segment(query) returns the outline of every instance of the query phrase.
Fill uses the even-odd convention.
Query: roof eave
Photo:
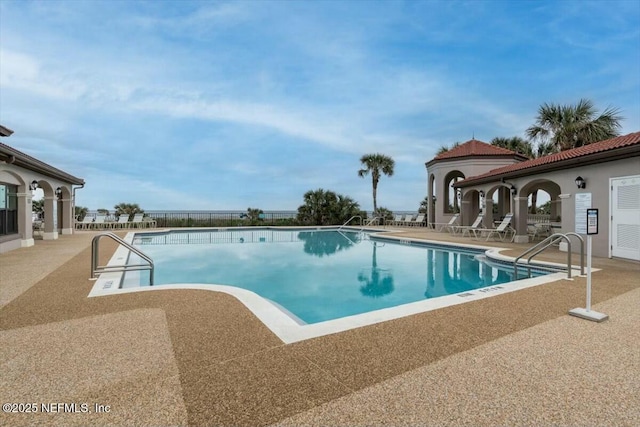
[[[476,179],[472,177],[454,184],[455,188],[464,188],[472,186],[495,182],[503,179],[508,179],[519,178],[525,176],[539,174],[545,172],[549,172],[579,165],[583,166],[617,160],[625,158],[640,156],[640,145],[636,144],[635,145],[627,146],[591,154],[540,165],[501,174],[492,175],[487,177]]]
[[[530,160],[525,156],[516,153],[515,155],[494,155],[496,154],[488,155],[467,155],[463,156],[440,159],[435,158],[425,163],[425,167],[428,168],[436,163],[445,162],[455,161],[481,158],[482,159],[508,159],[515,160],[519,162]]]
[[[3,144],[0,148],[0,157],[4,157],[3,161],[22,167],[35,170],[44,175],[70,183],[74,185],[83,185],[86,183],[83,179],[76,177],[43,162],[29,157],[17,150]]]

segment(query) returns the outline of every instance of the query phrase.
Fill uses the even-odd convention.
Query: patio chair
[[[131,227],[140,228],[145,224],[143,223],[144,215],[143,213],[136,213],[133,218],[130,224]]]
[[[128,214],[123,214],[119,216],[118,221],[112,224],[112,228],[128,228],[130,227],[129,216]]]
[[[93,217],[90,216],[86,214],[82,221],[76,221],[75,226],[76,229],[88,229],[93,222]]]
[[[108,224],[104,221],[106,220],[106,215],[97,215],[93,223],[90,224],[92,229],[104,229],[107,225]]]
[[[404,220],[403,220],[401,225],[406,226],[412,226],[414,222],[413,219],[413,214],[406,214]]]
[[[551,224],[548,222],[536,222],[538,223],[528,224],[527,228],[528,234],[530,238],[530,241],[534,241],[538,238],[549,237],[553,232]]]
[[[475,239],[482,235],[483,232],[488,232],[487,241],[495,234],[503,241],[507,236],[510,232],[515,237],[515,231],[510,225],[514,214],[508,213],[504,218],[500,224],[495,228],[488,229],[484,228],[477,228],[470,230],[473,232]]]
[[[459,218],[459,214],[455,214],[450,220],[448,223],[435,223],[433,224],[436,231],[447,231],[453,234],[456,232],[455,228]]]
[[[411,222],[410,225],[419,227],[424,225],[425,214],[418,214],[414,221]]]
[[[392,225],[399,225],[403,220],[403,215],[395,215],[393,222],[392,220]]]
[[[479,227],[482,222],[483,218],[483,214],[480,214],[475,220],[471,226],[456,226],[456,232],[461,230],[463,238],[467,235],[472,235],[470,234]]]

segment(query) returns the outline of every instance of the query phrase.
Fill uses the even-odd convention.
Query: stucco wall
[[[434,175],[436,202],[434,214],[435,221],[429,219],[430,222],[441,223],[447,223],[454,214],[444,212],[444,194],[450,190],[445,187],[444,179],[448,173],[455,170],[459,171],[467,178],[483,174],[495,169],[512,164],[517,162],[511,158],[486,158],[479,157],[475,158],[468,158],[457,160],[441,161],[428,167],[427,170],[427,176]],[[428,195],[431,191],[428,183]]]
[[[523,187],[535,180],[547,180],[553,182],[560,186],[561,216],[561,229],[555,231],[566,232],[575,232],[575,193],[592,193],[592,207],[599,209],[599,234],[593,237],[593,256],[610,257],[610,229],[611,221],[610,178],[622,177],[640,174],[640,156],[624,159],[584,166],[580,166],[551,172],[536,174],[525,177],[509,179],[507,181],[513,183],[518,190],[518,197],[522,198],[518,203],[524,203],[526,208],[526,200],[521,200],[528,196],[520,191]],[[578,189],[574,181],[579,175],[586,180],[586,189]],[[485,184],[467,188],[481,189],[486,191],[495,186],[498,181],[490,184]],[[577,244],[572,248],[574,252],[579,251],[579,247]]]

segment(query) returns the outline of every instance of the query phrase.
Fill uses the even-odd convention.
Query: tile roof
[[[472,139],[449,150],[438,155],[432,160],[429,163],[440,160],[476,156],[518,156],[525,159],[526,157],[507,149],[489,144],[478,140]]]
[[[621,148],[640,144],[640,132],[633,133],[594,143],[584,146],[568,150],[542,157],[498,168],[481,175],[470,177],[458,183],[464,185],[477,181],[492,177],[540,167],[556,163],[561,164],[565,162],[588,156]]]

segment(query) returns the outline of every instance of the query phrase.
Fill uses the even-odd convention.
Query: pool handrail
[[[533,252],[527,259],[525,266],[531,274],[531,259],[536,255],[540,253],[552,245],[562,240],[566,241],[568,246],[567,251],[567,278],[571,279],[572,264],[571,259],[572,252],[570,236],[577,236],[581,244],[581,275],[584,275],[584,239],[578,234],[574,232],[570,232],[566,233],[555,233],[545,239],[524,252],[513,261],[514,267],[514,274],[517,278],[518,261],[525,256]]]
[[[97,273],[114,272],[120,271],[124,272],[142,270],[150,270],[149,285],[153,287],[154,281],[154,264],[152,259],[146,254],[125,241],[115,234],[111,232],[103,232],[96,235],[92,240],[91,273],[91,279],[95,279]],[[102,237],[109,237],[117,243],[122,246],[133,252],[145,261],[149,263],[148,265],[144,264],[107,266],[98,266],[99,252],[99,242]]]
[[[365,227],[369,226],[370,225],[375,221],[382,219],[381,217],[374,216],[372,219],[361,228],[360,232],[363,232]]]
[[[362,217],[359,215],[355,215],[350,218],[338,228],[338,232],[340,230],[353,220],[357,218],[360,218],[360,225],[362,225]]]

